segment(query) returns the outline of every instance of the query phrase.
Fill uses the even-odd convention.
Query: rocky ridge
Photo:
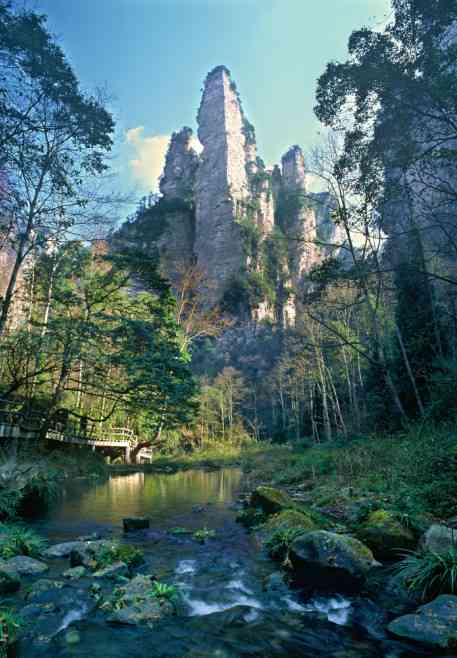
[[[200,156],[192,147],[192,130],[186,127],[172,135],[160,184],[161,197],[153,207],[148,220],[149,226],[129,226],[128,230],[149,249],[153,246],[159,250],[163,271],[176,288],[183,271],[196,266],[201,274],[201,292],[208,307],[218,305],[234,316],[257,320],[268,317],[286,325],[294,322],[308,272],[326,257],[336,254],[341,241],[338,229],[332,220],[333,205],[329,194],[311,194],[307,192],[305,160],[301,148],[295,145],[282,157],[281,167],[267,168],[257,152],[255,129],[245,116],[239,94],[229,71],[225,66],[218,66],[207,75],[197,119],[199,140],[203,148]],[[270,256],[282,242],[284,247],[280,258]]]

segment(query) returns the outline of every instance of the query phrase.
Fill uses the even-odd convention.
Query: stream
[[[122,532],[122,517],[145,516],[150,517],[150,529],[128,534],[126,540],[144,550],[146,562],[138,571],[153,574],[161,581],[178,586],[182,596],[181,615],[163,620],[153,629],[131,626],[110,627],[100,611],[86,615],[85,604],[75,595],[74,603],[51,642],[43,646],[21,646],[19,655],[28,658],[43,656],[47,658],[93,657],[114,658],[177,658],[306,657],[361,658],[370,657],[401,658],[430,655],[416,648],[393,640],[383,632],[387,614],[369,600],[361,597],[347,598],[335,593],[306,600],[283,584],[276,565],[260,551],[254,536],[234,521],[241,474],[236,468],[217,471],[193,470],[167,475],[138,472],[126,475],[115,474],[102,483],[74,482],[68,485],[62,497],[44,518],[33,522],[33,528],[55,543],[97,533],[103,537],[126,537]],[[216,531],[214,536],[201,545],[189,534],[176,533],[176,527],[194,531],[204,528]],[[57,560],[46,577],[60,577],[63,568],[68,568],[68,560]],[[80,642],[69,645],[65,638],[68,628],[79,631]]]

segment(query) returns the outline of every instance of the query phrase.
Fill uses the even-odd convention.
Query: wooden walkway
[[[47,440],[69,444],[86,446],[95,449],[118,449],[123,451],[126,463],[130,463],[132,452],[139,443],[139,439],[131,429],[123,427],[106,427],[100,426],[96,431],[78,432],[70,427],[54,428],[49,429],[46,434]],[[40,423],[44,419],[38,414],[31,414],[27,415],[5,409],[0,410],[0,439],[38,439]],[[151,459],[153,454],[151,448],[143,448],[138,454],[138,460]]]

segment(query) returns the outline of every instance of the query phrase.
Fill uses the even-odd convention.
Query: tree
[[[111,116],[103,106],[99,98],[87,96],[81,92],[78,82],[61,49],[47,31],[44,17],[29,11],[14,12],[8,2],[0,0],[0,68],[2,75],[0,87],[0,122],[1,168],[3,178],[8,181],[9,201],[0,211],[7,221],[2,231],[15,251],[15,258],[2,303],[0,315],[0,334],[5,332],[19,272],[28,256],[50,243],[61,243],[71,235],[81,235],[88,226],[100,223],[101,218],[94,208],[97,197],[93,182],[94,177],[100,176],[106,169],[105,156],[111,149],[114,124]]]
[[[391,268],[397,295],[395,326],[397,356],[384,361],[388,368],[394,371],[395,387],[401,391],[398,398],[407,415],[424,414],[423,400],[428,396],[428,382],[436,363],[445,353],[440,315],[447,302],[445,284],[455,285],[453,262],[455,258],[455,209],[457,201],[457,152],[455,148],[457,122],[456,41],[457,1],[393,0],[393,17],[382,33],[363,29],[352,33],[349,42],[349,58],[345,63],[330,63],[318,83],[316,114],[327,126],[344,132],[344,148],[334,167],[333,173],[352,181],[351,192],[367,200],[379,224],[389,236],[380,271]]]

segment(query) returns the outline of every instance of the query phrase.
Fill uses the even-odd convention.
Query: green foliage
[[[294,540],[303,533],[303,529],[292,527],[285,525],[277,528],[270,534],[265,542],[265,547],[272,558],[286,562],[287,562],[290,548]]]
[[[25,623],[21,616],[14,610],[9,608],[0,608],[0,652],[4,650],[9,645],[15,642],[21,630],[25,625]],[[2,657],[7,655],[7,651],[4,654],[0,653]]]
[[[208,539],[213,538],[217,535],[216,534],[215,530],[211,529],[208,529],[205,525],[205,527],[194,532],[192,536],[195,539],[202,544],[206,542]]]
[[[156,580],[152,583],[152,587],[150,595],[151,597],[159,600],[160,601],[167,601],[171,603],[175,606],[177,605],[180,599],[180,592],[177,586],[173,585],[166,584]]]
[[[102,551],[97,556],[97,568],[99,569],[107,567],[116,562],[121,561],[131,567],[138,566],[144,562],[144,558],[143,551],[131,545],[125,544],[120,544],[116,542]]]
[[[194,205],[191,200],[158,198],[156,194],[142,198],[135,213],[118,229],[114,236],[114,242],[121,251],[124,247],[126,242],[131,245],[148,243],[152,248],[156,242],[160,239],[168,227],[173,228],[170,224],[173,220],[173,216],[178,213],[188,215],[194,222]]]
[[[38,535],[33,531],[22,526],[16,525],[0,525],[0,554],[1,558],[6,559],[19,555],[23,555],[36,558],[41,556],[47,545],[46,540]]]
[[[402,560],[394,567],[397,579],[404,583],[411,590],[420,593],[424,600],[430,600],[440,594],[457,594],[457,548],[453,548],[443,553],[438,553],[430,551],[416,552],[406,552]]]

